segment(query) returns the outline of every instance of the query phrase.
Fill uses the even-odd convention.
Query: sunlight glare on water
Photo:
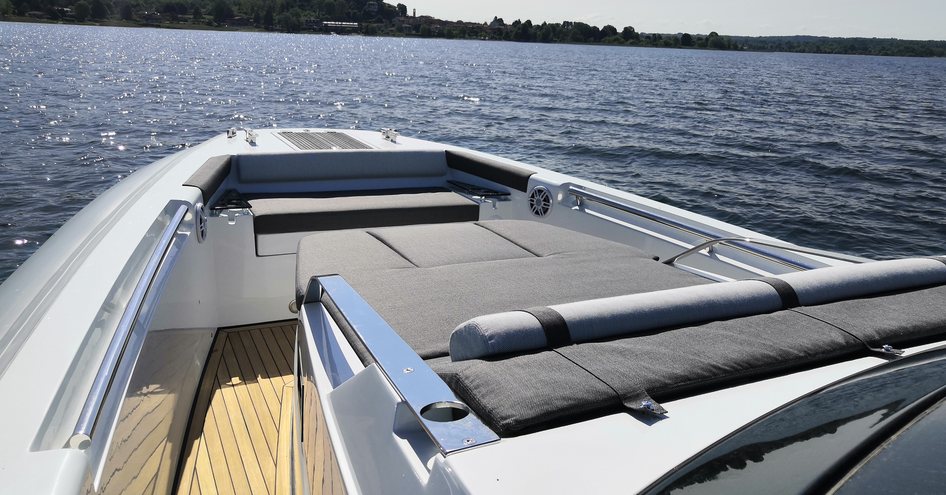
[[[724,52],[595,46],[115,28],[0,23],[0,178],[0,281],[4,279],[63,223],[96,196],[138,168],[233,127],[330,127],[374,130],[392,126],[405,135],[469,147],[597,181],[797,243],[872,257],[943,254],[946,237],[946,60]]]

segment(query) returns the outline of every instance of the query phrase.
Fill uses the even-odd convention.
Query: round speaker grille
[[[531,212],[536,216],[543,217],[549,213],[552,205],[552,197],[548,190],[542,186],[537,186],[529,193],[529,204]]]
[[[198,243],[202,243],[207,237],[208,225],[208,219],[205,207],[203,203],[199,203],[195,205],[195,227]]]

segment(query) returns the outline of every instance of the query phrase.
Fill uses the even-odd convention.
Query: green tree
[[[0,16],[6,16],[14,14],[14,6],[10,0],[0,0]]]
[[[79,0],[73,7],[74,16],[78,22],[82,22],[86,21],[89,17],[91,9],[88,3],[84,0]]]
[[[269,29],[273,29],[274,25],[274,16],[275,18],[274,7],[271,2],[267,4],[264,13],[262,22],[265,28]]]
[[[693,36],[688,33],[683,33],[683,34],[680,39],[680,44],[683,46],[688,47],[692,47],[694,44]]]
[[[399,3],[396,5],[398,16],[402,17],[406,17],[407,15],[407,10],[408,10],[406,5],[402,3]]]
[[[216,23],[221,24],[234,16],[233,11],[228,1],[224,0],[215,0],[211,10],[213,18]]]
[[[533,26],[531,20],[528,20],[522,23],[518,20],[513,23],[513,39],[517,41],[531,41],[533,38],[533,31],[532,33]]]
[[[552,29],[547,23],[543,22],[543,23],[537,30],[537,34],[536,39],[541,42],[548,43],[552,41],[553,36]]]
[[[121,19],[126,21],[133,20],[134,16],[133,8],[131,4],[127,2],[123,3],[119,9],[119,14]]]
[[[613,25],[606,25],[600,29],[602,38],[606,38],[619,35],[616,29]]]
[[[333,15],[335,20],[342,21],[346,21],[348,15],[349,7],[347,2],[343,0],[335,0],[333,10]]]
[[[636,31],[633,26],[627,26],[623,28],[621,35],[624,40],[629,42],[632,41],[640,41],[640,35]]]
[[[103,0],[92,0],[90,7],[90,17],[97,20],[104,19],[109,16],[109,10]]]
[[[726,49],[727,47],[726,39],[719,36],[717,32],[713,31],[708,36],[706,42],[708,48],[715,49]]]
[[[298,8],[292,8],[289,12],[284,12],[278,16],[278,24],[281,29],[286,32],[296,32],[300,31],[303,25],[302,15],[303,15],[302,11]]]
[[[203,13],[200,7],[200,5],[196,4],[195,4],[192,11],[192,19],[195,21],[199,21],[203,19]]]

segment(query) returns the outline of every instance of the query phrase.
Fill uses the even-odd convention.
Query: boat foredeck
[[[177,494],[252,493],[288,493],[291,467],[291,433],[292,413],[294,320],[256,326],[222,329],[217,335],[202,378],[185,444],[177,488]]]

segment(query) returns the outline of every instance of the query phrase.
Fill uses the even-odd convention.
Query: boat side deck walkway
[[[297,323],[291,320],[255,326],[221,329],[216,337],[202,378],[184,448],[176,494],[289,494],[291,470],[291,438],[293,379],[293,344]]]

